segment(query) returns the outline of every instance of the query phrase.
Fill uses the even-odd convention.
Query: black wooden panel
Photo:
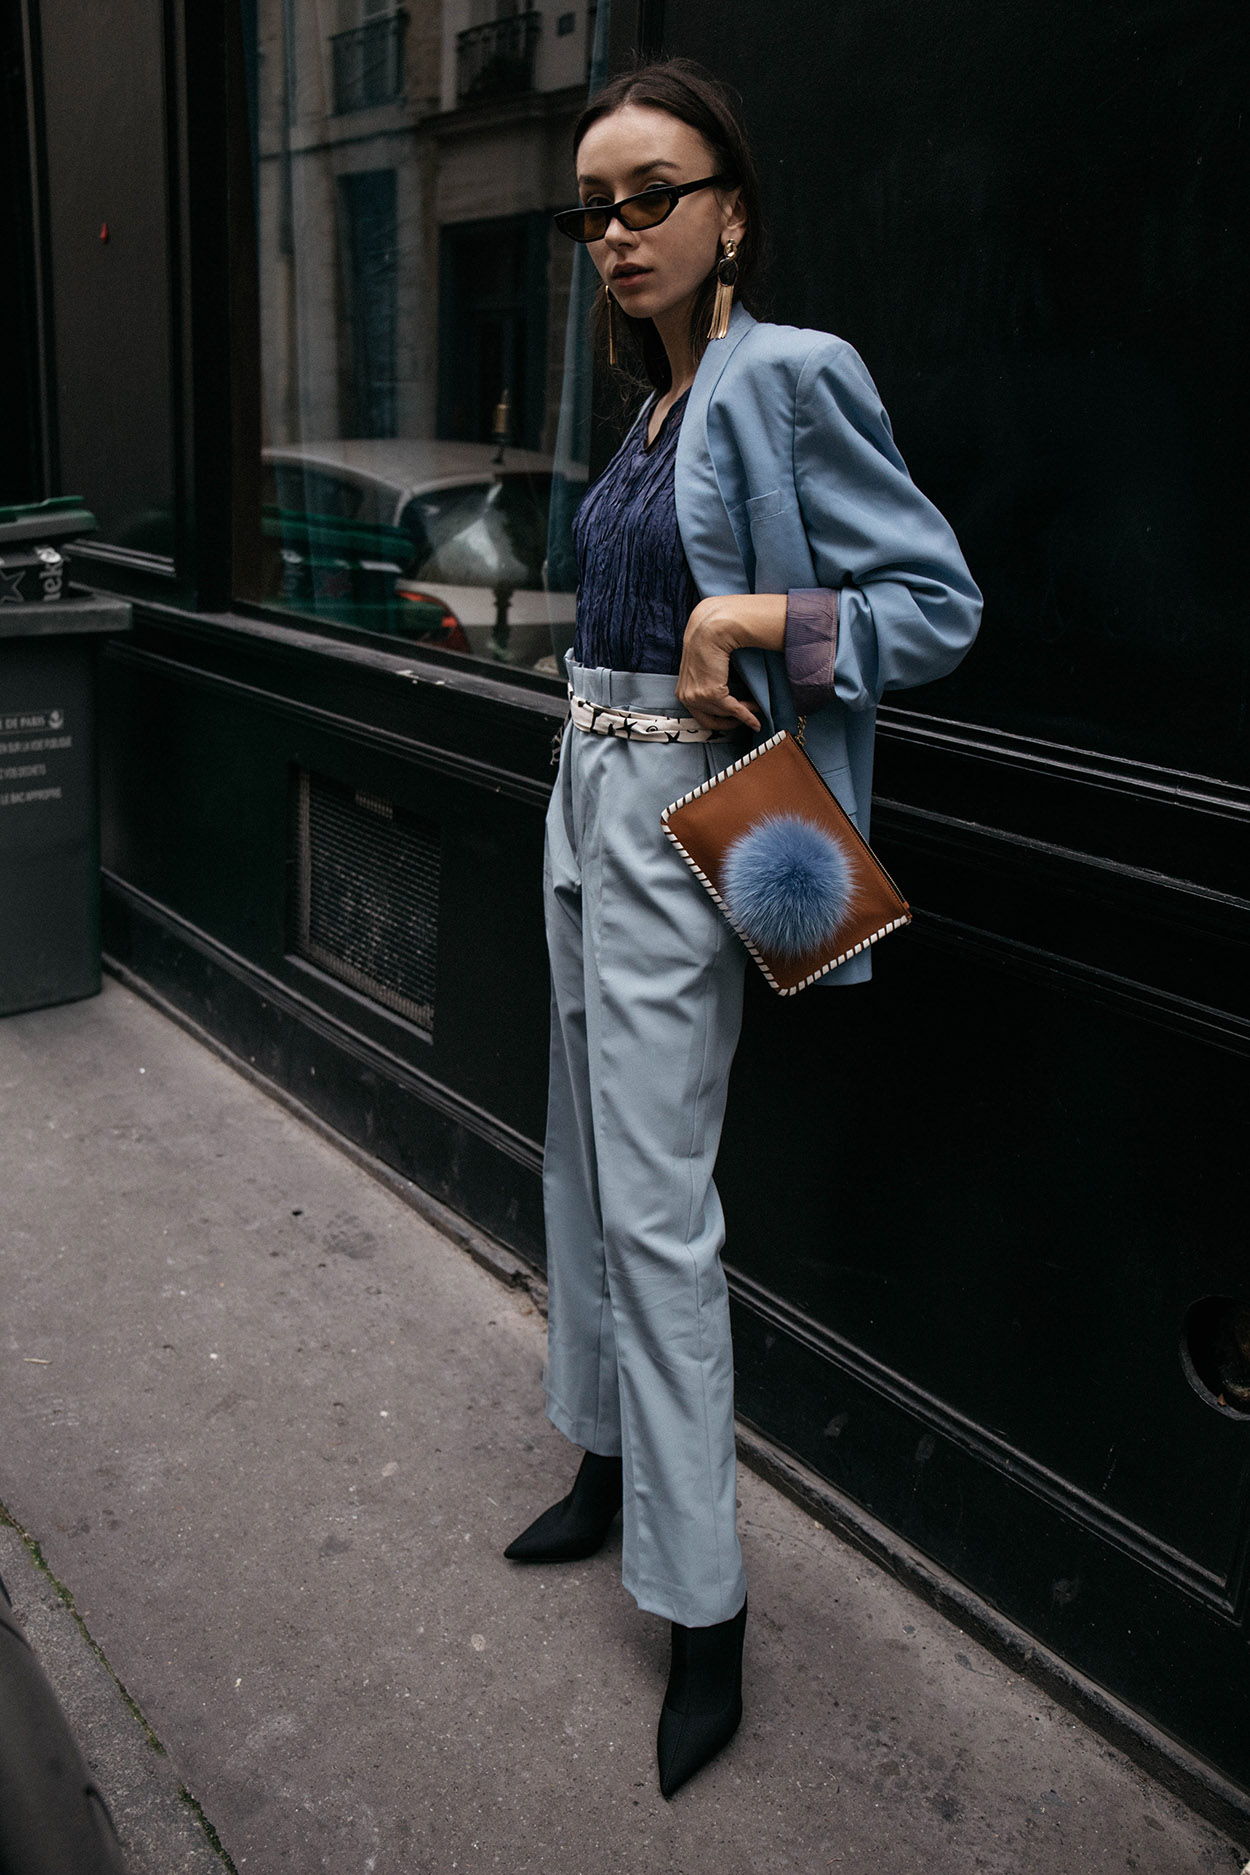
[[[1027,840],[1201,886],[1207,893],[1245,901],[1250,874],[1250,789],[1120,758],[1092,757],[1065,746],[952,723],[893,704],[884,708],[879,719],[874,795],[916,811],[994,827]]]
[[[920,1412],[952,1415],[981,1454],[1208,1598],[1232,1598],[1250,1487],[1250,1420],[1235,1421],[1202,1403],[1181,1369],[1181,1325],[1192,1301],[1244,1287],[1244,1250],[1228,1226],[1250,1197],[1244,1138],[1244,1056],[1212,1050],[1203,1037],[1164,1029],[1053,966],[1044,976],[1018,972],[1002,944],[926,943],[923,926],[881,946],[872,986],[776,1004],[753,992],[721,1159],[733,1266],[846,1343],[844,1357]],[[873,1496],[876,1513],[897,1524],[905,1518],[913,1483],[884,1471]],[[759,1163],[786,1165],[785,1230],[769,1229],[777,1198]],[[807,1098],[795,1099],[796,1057],[823,1068],[800,1079]]]
[[[270,644],[189,631],[206,656],[187,659],[187,636],[140,621],[135,643],[106,660],[102,717],[106,727],[104,850],[106,868],[125,884],[299,997],[311,997],[377,1048],[416,1068],[535,1147],[543,1129],[548,989],[541,914],[541,841],[552,716],[534,711],[529,760],[538,779],[491,767],[490,709],[437,684],[397,678],[398,658],[354,665],[329,657],[308,663],[301,682],[282,683],[285,664],[266,659]],[[432,1035],[293,955],[292,777],[301,769],[392,803],[438,829],[442,848],[437,1013]]]
[[[1244,1049],[1250,1037],[1250,899],[1060,846],[1022,838],[998,826],[959,821],[904,803],[877,804],[874,810],[874,846],[905,880],[908,896],[933,924],[988,931],[1020,953],[1034,953],[1040,968],[1112,980],[1153,1009]],[[1099,796],[1091,785],[1086,800],[1095,811]]]

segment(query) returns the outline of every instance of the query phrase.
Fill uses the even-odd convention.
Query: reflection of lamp
[[[496,616],[491,635],[491,652],[493,657],[501,662],[511,662],[509,611],[513,588],[505,584],[494,587]]]
[[[534,576],[512,537],[502,499],[507,494],[507,478],[501,475],[493,481],[485,500],[474,519],[441,543],[437,550],[421,563],[419,575],[421,585],[444,583],[489,590],[493,596],[495,616],[491,631],[491,656],[501,662],[513,662],[509,609],[514,592],[532,586]]]
[[[510,436],[510,391],[505,387],[494,413],[492,436],[497,446],[493,462],[501,465],[504,460],[504,447]]]

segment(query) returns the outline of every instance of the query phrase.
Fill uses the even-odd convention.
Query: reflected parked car
[[[272,447],[265,451],[265,531],[281,551],[284,603],[349,625],[437,644],[484,658],[531,666],[552,657],[551,625],[571,630],[576,596],[542,589],[553,466],[549,455],[482,444],[400,439],[362,439]]]

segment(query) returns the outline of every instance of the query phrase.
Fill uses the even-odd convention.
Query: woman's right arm
[[[796,386],[794,465],[796,490],[820,585],[831,608],[834,655],[827,667],[833,696],[852,709],[874,706],[884,691],[930,683],[954,669],[976,636],[982,601],[950,525],[914,484],[900,455],[878,393],[858,354],[843,341],[829,336],[812,348]],[[800,669],[801,636],[806,630],[809,673],[814,639],[820,628],[811,604],[821,595],[791,594],[785,647],[792,670]],[[807,695],[808,708],[818,707],[818,694]]]

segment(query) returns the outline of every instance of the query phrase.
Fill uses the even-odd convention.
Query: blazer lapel
[[[682,421],[675,464],[675,503],[682,544],[696,585],[702,595],[750,590],[746,567],[731,524],[709,444],[707,417],[711,398],[730,357],[756,321],[739,303],[733,308],[726,338],[708,344],[699,364]]]

